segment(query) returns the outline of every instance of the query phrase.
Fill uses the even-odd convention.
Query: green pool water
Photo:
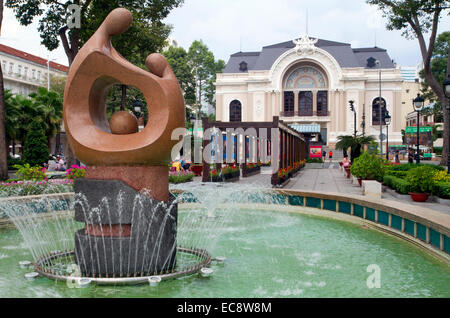
[[[234,212],[231,218],[226,218],[217,231],[221,233],[214,248],[211,252],[213,256],[224,256],[228,259],[224,265],[213,265],[214,275],[206,280],[196,275],[162,282],[157,288],[146,285],[134,286],[91,286],[85,289],[69,288],[66,283],[40,278],[32,282],[25,280],[24,274],[30,271],[19,267],[18,262],[22,260],[33,260],[19,232],[14,229],[0,229],[0,297],[219,297],[450,297],[450,267],[409,243],[371,229],[364,229],[359,225],[317,217],[266,211],[253,211],[242,210]],[[366,282],[369,276],[366,268],[372,264],[378,265],[381,271],[381,288],[368,289]],[[196,213],[189,210],[180,210],[180,221],[189,213]]]

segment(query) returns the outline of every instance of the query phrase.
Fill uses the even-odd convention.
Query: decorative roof
[[[394,64],[385,49],[376,47],[370,48],[357,48],[353,49],[350,44],[314,38],[309,38],[310,44],[306,45],[305,39],[297,39],[297,48],[302,49],[310,48],[312,46],[323,49],[333,56],[342,68],[349,68],[360,67],[369,68],[366,61],[370,58],[380,61],[380,66],[376,65],[371,69],[384,68],[382,69],[395,68]],[[287,51],[296,47],[296,45],[292,40],[263,47],[260,52],[239,52],[231,55],[229,60],[223,72],[226,73],[241,73],[253,70],[270,70],[277,58]],[[239,64],[244,60],[248,65],[248,71],[239,71]],[[308,53],[304,50],[305,54]]]
[[[20,58],[39,64],[43,66],[47,67],[47,59],[36,56],[17,49],[1,44],[0,45],[0,52],[1,52]],[[69,67],[68,67],[64,65],[53,62],[50,61],[50,68],[65,72],[67,73],[69,71]]]

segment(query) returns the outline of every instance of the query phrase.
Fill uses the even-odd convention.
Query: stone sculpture
[[[111,43],[111,37],[125,32],[132,23],[132,14],[127,10],[119,7],[110,13],[95,33],[80,50],[71,66],[66,85],[64,100],[64,121],[67,138],[76,157],[86,165],[86,179],[75,181],[75,192],[85,196],[90,208],[102,205],[101,201],[105,196],[114,203],[119,195],[123,198],[120,203],[111,204],[108,209],[100,209],[97,216],[80,204],[76,205],[75,220],[86,223],[86,227],[76,233],[75,244],[76,260],[84,275],[105,276],[125,276],[146,274],[172,269],[175,265],[177,207],[172,204],[174,199],[168,192],[168,164],[171,160],[171,151],[177,140],[170,140],[173,129],[185,126],[185,108],[182,92],[174,74],[165,58],[159,54],[150,54],[145,61],[146,71],[130,63],[115,50]],[[108,123],[106,116],[106,99],[111,86],[118,83],[133,86],[141,90],[148,105],[148,123],[142,131],[137,132],[137,119],[127,112],[117,112]],[[134,206],[136,196],[144,207],[137,215]],[[153,254],[158,247],[158,260],[150,259],[149,254]],[[132,248],[124,250],[125,245]]]

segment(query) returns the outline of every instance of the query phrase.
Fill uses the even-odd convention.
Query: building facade
[[[50,72],[50,76],[67,77],[69,67],[49,61],[49,69],[47,64],[48,60],[10,47],[5,45],[0,44],[0,58],[4,81],[4,86],[5,90],[9,90],[14,94],[20,94],[26,96],[31,93],[36,91],[38,87],[42,86],[47,87],[47,79]]]
[[[5,45],[0,44],[0,61],[2,69],[5,90],[9,90],[14,94],[19,94],[27,96],[31,93],[36,91],[38,87],[47,87],[48,83],[48,78],[57,77],[67,77],[69,67],[45,59]],[[50,140],[50,152],[54,154],[63,153],[66,140],[63,123],[62,123],[60,132]],[[9,152],[11,156],[20,153],[20,149],[21,145],[11,141]]]
[[[402,144],[401,130],[405,122],[402,116],[402,86],[403,80],[400,69],[396,67],[386,51],[377,47],[354,49],[350,44],[310,38],[304,35],[302,38],[264,47],[261,52],[239,52],[231,56],[222,74],[217,74],[216,87],[216,120],[221,121],[241,121],[246,122],[271,121],[273,116],[277,116],[300,132],[311,135],[313,141],[334,147],[340,135],[352,135],[354,131],[354,113],[350,110],[349,101],[354,101],[357,118],[356,130],[362,134],[363,116],[365,120],[365,135],[372,135],[378,139],[380,134],[380,101],[382,109],[386,106],[392,118],[389,128],[389,141],[393,144]],[[386,127],[382,126],[385,134]]]

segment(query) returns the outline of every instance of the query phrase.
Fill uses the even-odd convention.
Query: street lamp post
[[[391,122],[391,117],[388,111],[386,110],[384,118],[384,120],[386,124],[386,160],[389,160],[389,149],[388,132],[389,126]]]
[[[378,59],[375,63],[379,68],[379,97],[378,101],[379,109],[379,117],[380,133],[379,137],[380,141],[380,158],[384,157],[383,156],[382,137],[382,128],[383,124],[382,119],[382,106],[381,87],[381,63]]]
[[[425,100],[418,94],[416,98],[413,101],[413,105],[414,109],[417,113],[417,145],[416,143],[417,148],[416,159],[416,163],[419,164],[420,162],[420,148],[419,150],[420,142],[420,112],[424,106],[424,102]]]
[[[450,75],[449,73],[447,79],[443,82],[444,92],[445,96],[448,100],[446,104],[446,109],[448,113],[448,119],[450,122]],[[448,151],[447,154],[448,158],[447,159],[447,173],[450,174],[450,128],[449,130],[450,127],[447,127],[448,133],[449,131],[448,142],[449,142],[447,150]]]
[[[50,88],[50,62],[52,62],[56,60],[56,59],[49,60],[51,59],[48,57],[47,62],[47,89],[49,92]]]
[[[350,110],[354,113],[354,137],[356,138],[357,133],[356,120],[356,111],[354,107],[354,101],[352,100],[349,101],[350,106]]]

